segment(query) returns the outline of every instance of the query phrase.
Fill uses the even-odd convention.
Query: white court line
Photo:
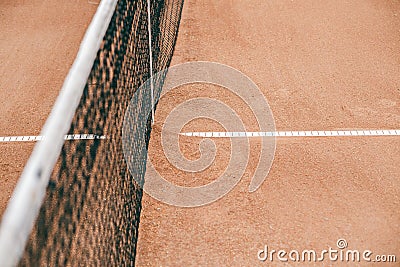
[[[185,136],[198,137],[228,138],[247,137],[330,137],[353,136],[400,136],[400,129],[395,130],[344,130],[322,131],[286,131],[264,132],[187,132],[181,133],[179,134]]]
[[[46,138],[43,136],[4,136],[0,137],[0,143],[3,142],[34,142],[43,140]],[[65,135],[64,138],[66,140],[89,140],[106,139],[106,136],[101,135],[89,134],[68,134],[70,135]]]

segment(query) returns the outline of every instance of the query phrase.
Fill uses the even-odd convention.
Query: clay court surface
[[[179,208],[163,204],[144,194],[136,266],[244,266],[269,265],[258,261],[256,253],[266,245],[271,249],[322,250],[336,247],[336,241],[341,238],[347,241],[349,249],[370,250],[375,254],[398,256],[396,264],[385,263],[378,266],[395,266],[400,259],[400,137],[355,137],[296,139],[278,139],[274,163],[266,180],[256,192],[250,194],[247,190],[258,159],[259,139],[251,140],[250,162],[240,183],[225,197],[209,205],[198,208]],[[270,104],[278,130],[400,129],[400,2],[395,0],[375,1],[285,1],[238,0],[234,1],[186,0],[178,40],[172,65],[189,61],[214,61],[234,67],[247,75],[258,85]],[[1,1],[0,6],[0,99],[0,135],[37,135],[49,113],[78,48],[83,35],[97,6],[84,1]],[[191,97],[204,96],[213,97],[234,105],[249,130],[257,130],[254,119],[247,108],[218,88],[197,85],[180,88],[159,102],[149,155],[158,159],[158,169],[169,180],[187,186],[203,184],[217,177],[224,169],[230,153],[228,139],[217,141],[217,161],[210,168],[196,176],[181,175],[160,155],[160,130],[164,119],[175,105]],[[0,214],[4,209],[14,186],[33,147],[33,143],[0,143]],[[182,138],[182,151],[189,159],[199,157],[198,139]],[[189,131],[219,131],[218,124],[201,120],[185,128]]]
[[[49,114],[67,73],[73,62],[84,34],[97,7],[84,0],[76,1],[20,1],[1,0],[0,5],[0,56],[0,110],[1,114],[0,125],[0,136],[21,135],[39,135],[41,129]],[[2,213],[27,160],[33,148],[34,143],[1,143],[0,148],[0,186],[1,190],[0,199],[0,213]]]

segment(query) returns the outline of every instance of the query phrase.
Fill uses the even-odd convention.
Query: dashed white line
[[[285,131],[263,132],[185,132],[179,134],[185,136],[198,137],[228,138],[253,137],[334,137],[357,136],[400,136],[400,129],[396,129],[392,130],[344,130],[322,131]]]
[[[0,143],[3,142],[31,142],[40,141],[44,139],[46,137],[42,136],[3,136],[1,137],[0,138]],[[88,134],[68,134],[70,135],[65,135],[65,140],[89,140],[102,139],[106,139],[106,136],[102,135]]]

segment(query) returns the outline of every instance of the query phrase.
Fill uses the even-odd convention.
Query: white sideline
[[[44,198],[50,175],[59,156],[64,141],[64,137],[67,133],[80,100],[94,61],[115,9],[117,0],[102,0],[85,35],[76,58],[65,80],[59,95],[48,119],[43,127],[41,135],[47,137],[36,145],[29,159],[19,180],[3,217],[0,230],[0,266],[5,267],[17,265],[24,251],[25,246],[36,219]]]
[[[198,137],[229,138],[248,137],[339,137],[362,136],[400,136],[400,129],[395,130],[338,130],[316,131],[286,131],[264,132],[189,132],[179,133],[183,136]]]
[[[1,136],[0,139],[0,143],[7,142],[32,142],[41,141],[45,139],[45,136]],[[102,139],[106,139],[106,136],[101,135],[89,134],[69,134],[64,136],[64,140],[89,140]]]

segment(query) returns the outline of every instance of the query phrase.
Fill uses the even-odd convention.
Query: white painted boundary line
[[[216,138],[227,138],[250,137],[334,137],[365,136],[400,136],[400,129],[395,130],[344,130],[314,131],[287,131],[265,132],[190,132],[180,133],[180,135],[187,136],[195,137]]]
[[[0,143],[5,142],[28,142],[43,141],[45,138],[45,136],[4,136],[0,137]],[[106,139],[106,136],[102,135],[88,134],[70,134],[64,136],[64,140],[91,140],[102,139]]]
[[[19,180],[2,219],[0,230],[0,265],[3,267],[16,266],[18,263],[24,251],[26,243],[34,225],[44,198],[51,174],[59,156],[74,115],[79,103],[94,61],[112,17],[118,0],[102,0],[100,3],[96,12],[80,46],[77,56],[65,80],[55,104],[41,132],[41,136],[47,136],[41,142],[37,143],[29,159]]]

